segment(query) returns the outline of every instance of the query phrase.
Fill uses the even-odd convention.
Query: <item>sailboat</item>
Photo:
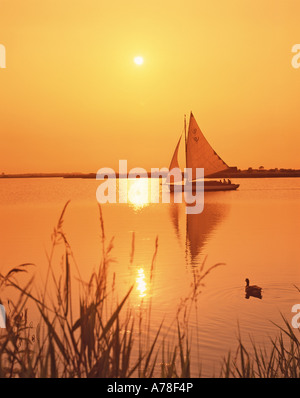
[[[188,135],[186,132],[186,117],[184,120],[185,146],[186,168],[190,168],[192,171],[192,179],[187,185],[187,181],[183,178],[168,183],[171,192],[177,191],[181,191],[186,188],[196,190],[196,168],[204,168],[204,177],[209,177],[216,173],[229,169],[229,166],[221,159],[208,142],[200,129],[192,112],[191,111],[189,120]],[[224,179],[219,181],[209,180],[204,180],[204,191],[221,191],[236,190],[239,186],[239,184],[233,184],[230,180],[226,181]],[[169,168],[170,171],[175,168],[180,169],[178,159],[178,154],[182,136],[178,140]]]

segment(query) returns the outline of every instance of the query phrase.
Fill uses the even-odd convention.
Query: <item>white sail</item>
[[[193,178],[195,178],[195,168],[204,168],[204,175],[205,177],[221,171],[226,170],[228,166],[217,154],[208,142],[204,136],[197,123],[192,113],[191,112],[190,118],[188,134],[186,146],[186,158],[187,168],[191,168],[193,171]]]

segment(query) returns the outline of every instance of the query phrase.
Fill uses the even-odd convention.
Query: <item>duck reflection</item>
[[[184,214],[185,220],[185,242],[187,259],[189,264],[193,266],[199,263],[198,257],[202,252],[204,247],[211,238],[213,233],[217,228],[220,223],[224,220],[229,210],[229,205],[218,201],[214,201],[215,195],[205,199],[204,208],[201,214]],[[173,202],[170,208],[170,214],[175,233],[179,241],[181,241],[180,225],[181,211],[185,211],[185,207],[177,203]]]
[[[254,297],[260,299],[262,299],[262,297],[261,293],[247,293],[246,291],[245,298],[245,299],[249,299],[250,297]]]

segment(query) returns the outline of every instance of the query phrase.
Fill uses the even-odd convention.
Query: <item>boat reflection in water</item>
[[[186,259],[187,265],[194,266],[199,265],[199,255],[202,254],[204,248],[211,236],[218,226],[225,218],[229,210],[229,205],[218,201],[214,201],[217,197],[218,193],[206,193],[205,195],[203,211],[199,214],[184,214],[185,220],[185,224],[180,229],[180,215],[182,209],[185,213],[185,209],[180,208],[180,204],[172,202],[173,203],[170,207],[170,215],[176,236],[180,242],[185,241]],[[174,195],[178,195],[175,192]]]

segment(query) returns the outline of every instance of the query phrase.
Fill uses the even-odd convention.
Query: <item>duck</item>
[[[256,285],[250,285],[250,282],[248,278],[245,279],[246,284],[245,289],[246,294],[246,298],[248,298],[251,296],[256,297],[261,299],[262,298],[261,294],[262,290],[262,288]]]

